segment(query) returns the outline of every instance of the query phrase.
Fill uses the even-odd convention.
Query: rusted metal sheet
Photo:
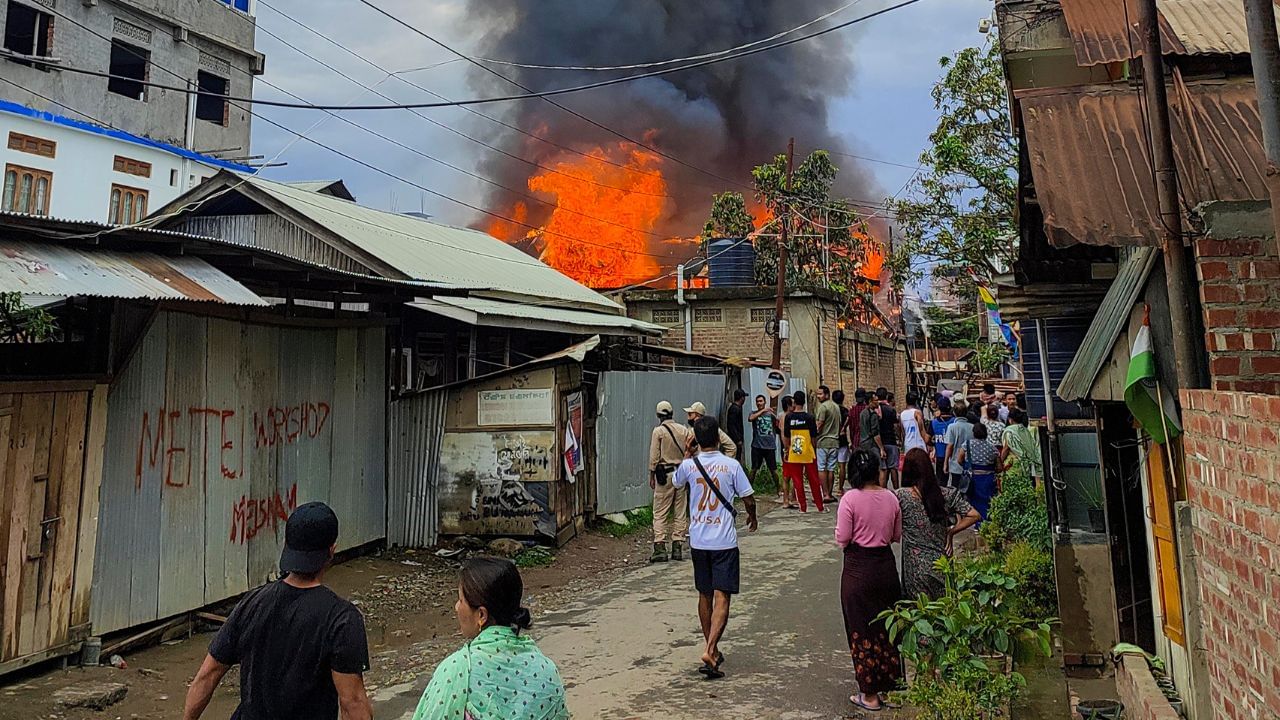
[[[99,297],[204,301],[238,305],[263,306],[268,303],[242,285],[199,258],[187,256],[167,257],[141,252],[91,251],[46,244],[7,240],[0,240],[0,290],[31,295],[58,296],[92,296]]]
[[[387,540],[389,545],[423,548],[435,545],[438,532],[438,491],[437,474],[440,458],[440,448],[444,433],[446,404],[449,392],[446,388],[405,396],[392,403],[390,414],[388,467]]]
[[[1159,215],[1140,94],[1125,86],[1094,86],[1019,94],[1037,197],[1044,214],[1046,234],[1053,245],[1064,246],[1080,243],[1099,245],[1158,244]],[[1267,198],[1263,145],[1254,87],[1251,82],[1215,82],[1187,85],[1176,83],[1169,93],[1178,178],[1184,207],[1191,208],[1206,200],[1246,200]]]
[[[1187,54],[1215,54],[1228,55],[1249,53],[1249,45],[1244,12],[1244,3],[1240,0],[1161,0],[1158,7]]]
[[[113,383],[109,398],[91,615],[95,634],[109,632],[202,607],[260,585],[276,573],[285,518],[297,505],[314,500],[329,502],[340,519],[339,550],[354,547],[385,536],[385,437],[384,328],[296,329],[165,312],[158,316],[125,369]]]
[[[1062,0],[1061,6],[1074,42],[1077,61],[1081,66],[1124,61],[1141,55],[1142,43],[1138,30],[1140,0]],[[1165,53],[1182,54],[1187,51],[1163,15],[1160,20],[1161,40]]]

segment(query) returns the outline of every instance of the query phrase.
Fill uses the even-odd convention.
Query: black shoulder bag
[[[670,464],[659,461],[655,466],[654,472],[656,481],[658,485],[666,485],[668,480],[668,476],[677,467]],[[664,424],[660,425],[667,431],[678,450],[683,450],[671,427]]]
[[[698,458],[695,455],[693,459],[697,468],[706,482],[706,484],[714,493],[722,505],[728,510],[732,517],[736,519],[737,511],[733,504],[727,500],[725,496],[719,489],[717,484],[709,475]]]

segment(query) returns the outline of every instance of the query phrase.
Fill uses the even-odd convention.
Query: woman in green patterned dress
[[[565,703],[563,683],[553,662],[542,654],[531,639],[519,633],[531,624],[530,612],[521,605],[523,584],[516,566],[511,561],[494,558],[477,558],[468,561],[461,570],[456,610],[461,632],[469,641],[439,665],[421,699],[412,720],[566,720],[569,716]]]

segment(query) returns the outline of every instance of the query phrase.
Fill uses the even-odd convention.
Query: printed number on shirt
[[[719,500],[709,488],[705,478],[700,477],[696,480],[702,488],[697,510],[701,512],[709,510],[714,512],[719,506]],[[712,482],[719,489],[719,482],[713,477]]]

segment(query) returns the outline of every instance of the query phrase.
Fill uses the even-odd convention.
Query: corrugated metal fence
[[[388,475],[387,544],[408,547],[429,547],[435,544],[439,527],[437,471],[439,467],[440,451],[444,428],[448,390],[441,389],[419,393],[401,398],[392,403],[390,415],[390,446],[388,460]]]
[[[167,311],[159,315],[110,389],[91,613],[94,633],[105,633],[188,611],[235,595],[266,582],[277,569],[285,518],[295,506],[314,500],[329,502],[340,519],[339,551],[385,537],[385,344],[383,328],[306,329],[259,325]]]
[[[720,416],[725,400],[725,375],[720,372],[705,374],[681,372],[656,372],[606,372],[601,374],[598,388],[599,408],[596,424],[596,452],[597,514],[610,514],[640,507],[651,503],[651,492],[648,486],[648,454],[652,428],[656,425],[655,406],[661,400],[669,400],[676,409],[677,419],[683,420],[682,408],[696,401],[703,401],[710,415]]]

